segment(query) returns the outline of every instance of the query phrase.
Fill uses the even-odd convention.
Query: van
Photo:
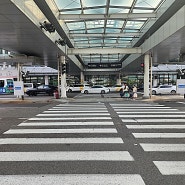
[[[86,87],[90,87],[90,85],[88,84],[76,84],[68,86],[66,90],[69,92],[80,92]]]
[[[25,92],[29,89],[35,88],[34,87],[33,83],[24,83],[24,92]]]

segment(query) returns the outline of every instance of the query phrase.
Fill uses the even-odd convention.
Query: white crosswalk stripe
[[[0,176],[0,180],[1,184],[12,185],[18,185],[22,184],[37,185],[41,184],[40,182],[45,185],[61,185],[59,184],[68,185],[75,185],[73,184],[80,185],[108,185],[119,185],[124,183],[124,185],[145,185],[144,181],[143,180],[140,175],[132,174],[63,174],[61,175],[57,174],[51,175],[45,174],[41,174],[43,175],[31,175],[33,176],[27,175],[14,175]]]
[[[164,106],[157,105],[151,105],[143,104],[143,106],[139,106],[139,104],[132,103],[127,105],[123,104],[124,105],[116,104],[111,104],[123,122],[121,124],[125,126],[132,131],[133,136],[138,140],[139,144],[144,151],[144,152],[148,152],[149,157],[155,153],[155,160],[153,160],[154,165],[155,165],[162,175],[185,175],[185,159],[180,161],[176,161],[176,157],[178,156],[182,158],[182,153],[184,156],[185,148],[184,140],[185,138],[185,116],[184,112],[179,110]],[[156,160],[158,155],[159,155],[159,160]]]

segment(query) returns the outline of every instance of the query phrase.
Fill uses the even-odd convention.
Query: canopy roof
[[[61,0],[55,0],[57,6],[60,12],[60,19],[65,22],[69,30],[69,37],[74,40],[74,47],[77,48],[131,48],[134,42],[139,39],[146,30],[145,26],[148,21],[156,17],[156,12],[157,10],[165,0],[110,0]],[[118,62],[126,54],[116,54],[81,54],[80,56],[86,65],[90,62]]]

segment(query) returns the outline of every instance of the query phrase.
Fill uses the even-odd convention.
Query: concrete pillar
[[[62,74],[61,72],[61,98],[67,98],[66,91],[67,84],[66,83],[66,73]],[[60,56],[60,60],[61,64],[65,64],[66,63],[65,56]]]
[[[84,73],[85,72],[81,71],[80,76],[80,81],[82,85],[84,82]]]
[[[45,75],[45,85],[49,85],[49,79],[48,75]]]
[[[144,61],[144,93],[143,98],[149,98],[150,97],[149,94],[149,71],[150,59],[150,55],[149,54],[145,54]]]
[[[118,78],[116,82],[117,85],[121,85],[121,81],[120,74],[119,72]]]

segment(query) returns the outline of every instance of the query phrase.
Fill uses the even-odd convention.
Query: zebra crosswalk
[[[0,140],[0,184],[13,185],[25,184],[32,185],[38,184],[53,185],[57,184],[72,185],[76,184],[85,185],[118,185],[122,184],[127,185],[146,185],[153,181],[151,184],[160,184],[162,178],[165,184],[169,184],[169,178],[164,179],[166,176],[185,175],[185,156],[184,158],[185,146],[184,142],[185,136],[185,123],[184,112],[166,106],[155,104],[133,102],[127,103],[122,102],[116,103],[85,103],[66,103],[57,105],[30,118],[4,132]],[[185,184],[185,180],[180,179],[179,184]],[[178,184],[174,179],[171,184]]]
[[[153,164],[155,165],[162,175],[185,175],[185,156],[182,161],[182,155],[184,155],[185,149],[184,141],[185,137],[185,116],[183,111],[178,111],[177,109],[173,109],[169,107],[158,105],[150,105],[146,109],[146,105],[141,106],[133,104],[111,104],[114,109],[122,120],[122,124],[123,124],[129,129],[136,140],[138,140],[139,144],[143,150],[150,157],[155,156],[153,160]],[[178,183],[185,184],[184,180]],[[174,184],[178,184],[177,182]]]
[[[116,185],[124,183],[126,185],[143,185],[145,184],[140,174],[134,173],[122,173],[122,170],[117,169],[119,165],[123,166],[123,164],[127,163],[129,164],[134,162],[134,158],[129,151],[123,149],[124,141],[118,134],[110,114],[105,105],[100,103],[72,104],[61,104],[40,113],[35,116],[4,132],[4,137],[0,139],[0,146],[4,148],[4,152],[0,150],[0,163],[6,164],[14,163],[19,164],[22,169],[16,168],[16,172],[12,173],[15,175],[8,174],[5,176],[0,175],[0,183],[6,183],[6,185],[15,184],[43,184],[47,185],[51,184],[67,184],[71,185],[75,184],[86,185],[86,184],[93,185],[103,184],[105,185],[112,184]],[[39,165],[40,171],[36,172],[33,167]],[[108,167],[112,168],[109,171]]]

